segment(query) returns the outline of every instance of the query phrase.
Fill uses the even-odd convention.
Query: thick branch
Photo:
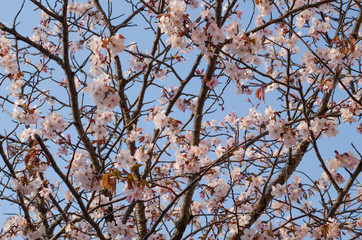
[[[35,135],[35,138],[39,144],[48,161],[49,161],[51,165],[54,170],[67,186],[69,190],[77,201],[86,221],[94,228],[97,233],[97,236],[101,239],[105,240],[107,239],[103,234],[99,226],[92,218],[89,214],[87,209],[83,202],[81,197],[76,190],[72,184],[66,177],[59,167],[58,166],[55,160],[50,152],[39,135]]]
[[[108,29],[112,36],[113,32],[113,27],[111,23],[103,9],[98,0],[93,0],[94,3],[98,11],[99,12],[101,13],[103,21],[104,21]]]
[[[347,193],[348,193],[354,182],[362,171],[362,159],[360,159],[360,161],[357,167],[351,176],[349,180],[343,189],[338,195],[337,198],[329,211],[327,216],[326,219],[331,218],[333,218],[340,205],[341,205]]]
[[[257,202],[256,202],[254,210],[250,214],[250,219],[248,224],[243,229],[250,228],[255,222],[264,212],[273,198],[271,193],[272,187],[278,185],[276,184],[284,185],[289,178],[294,172],[300,163],[309,146],[311,142],[310,138],[300,142],[297,146],[292,155],[290,159],[286,164],[281,171],[277,176],[269,185],[266,189],[265,194],[261,196]],[[314,117],[321,117],[328,109],[328,103],[334,89],[338,81],[338,76],[334,75],[333,84],[332,89],[324,94],[320,107]],[[235,240],[239,238],[239,232],[236,232],[229,237],[229,240]]]
[[[218,56],[218,51],[214,56],[210,58],[208,66],[205,77],[206,78],[201,80],[203,81],[198,98],[198,101],[195,109],[194,116],[193,132],[192,143],[190,143],[194,146],[198,146],[200,141],[201,125],[202,125],[203,111],[204,105],[206,101],[209,89],[206,85],[205,79],[210,79],[211,79],[214,73],[217,60]],[[171,239],[173,240],[177,240],[181,239],[184,232],[191,219],[190,216],[191,216],[190,207],[193,198],[193,194],[197,184],[193,184],[188,188],[190,188],[185,194],[181,207],[180,212],[180,216],[176,224],[176,228],[174,233]],[[193,175],[190,180],[192,183],[197,177],[197,175]]]
[[[0,22],[0,29],[14,36],[16,39],[28,44],[33,47],[40,51],[43,54],[51,59],[55,61],[61,66],[63,67],[63,62],[61,58],[55,55],[46,49],[41,45],[37,43],[34,42],[28,38],[20,34],[14,29],[9,28],[4,25],[4,24]]]
[[[0,141],[0,154],[6,166],[9,170],[12,176],[12,177],[16,178],[16,174],[14,169],[12,165],[6,155],[2,145],[3,141]],[[20,191],[16,191],[19,198],[19,204],[22,209],[24,212],[25,218],[27,222],[28,223],[30,224],[32,222],[31,219],[28,209],[25,204],[24,199]]]
[[[195,178],[191,181],[190,179],[189,185],[176,196],[173,199],[168,206],[164,209],[147,234],[142,240],[147,240],[149,236],[155,232],[158,225],[163,219],[163,218],[166,214],[174,205],[178,200],[181,197],[188,192],[189,192],[192,187],[197,184],[208,171],[214,167],[217,166],[227,160],[232,153],[242,147],[246,149],[263,137],[269,133],[266,131],[251,139],[245,142],[239,144],[231,148],[220,157],[206,167],[204,167],[200,173],[195,175]]]
[[[326,1],[321,1],[316,3],[310,4],[305,5],[287,12],[285,14],[278,18],[271,20],[268,22],[258,27],[257,27],[250,31],[245,34],[249,35],[248,34],[257,32],[266,28],[271,25],[275,23],[278,23],[283,21],[288,17],[292,15],[298,14],[298,13],[308,9],[318,7],[321,5],[328,3],[335,2],[335,0],[324,0]]]
[[[356,40],[358,39],[358,35],[362,22],[362,8],[359,12],[359,14],[357,18],[352,31],[351,36]]]
[[[92,164],[93,169],[97,172],[99,172],[101,168],[94,148],[83,127],[83,124],[80,115],[78,100],[78,94],[76,88],[74,76],[76,75],[72,72],[70,64],[69,55],[69,36],[67,18],[67,13],[68,1],[66,0],[63,3],[62,22],[63,44],[63,55],[62,66],[65,73],[67,77],[68,83],[68,88],[70,95],[70,100],[74,125],[80,138],[85,146],[89,153]]]
[[[60,16],[54,12],[51,11],[42,4],[39,2],[35,0],[31,0],[31,2],[41,9],[43,11],[48,15],[59,21],[61,21],[62,17],[61,19],[61,16]]]

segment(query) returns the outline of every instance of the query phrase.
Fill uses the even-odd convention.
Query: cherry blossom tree
[[[15,1],[18,7],[11,20],[5,20],[6,9],[0,19],[0,99],[2,126],[0,134],[1,172],[1,211],[2,211],[0,239],[160,239],[295,239],[361,239],[362,233],[361,134],[362,92],[361,43],[362,3],[358,0],[151,0],[67,1],[23,0]]]

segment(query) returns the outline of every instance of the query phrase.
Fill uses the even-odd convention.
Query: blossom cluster
[[[108,124],[114,121],[114,113],[110,111],[98,109],[95,113],[92,120],[89,129],[88,127],[88,132],[89,132],[98,140],[104,140],[108,132],[106,128],[107,124]]]
[[[108,75],[102,75],[98,77],[98,78],[91,82],[89,84],[85,89],[86,92],[91,95],[94,101],[98,108],[103,109],[110,109],[110,110],[114,108],[119,105],[120,98],[117,92],[111,87],[110,88],[111,80]]]
[[[60,113],[54,112],[52,113],[50,113],[48,117],[41,123],[41,129],[40,127],[39,133],[46,137],[48,139],[53,139],[56,135],[61,133],[65,130],[67,126],[67,122],[63,119],[63,117]]]
[[[162,32],[169,36],[167,43],[171,44],[171,48],[176,48],[185,49],[186,45],[185,37],[178,32],[184,27],[184,23],[188,16],[186,13],[186,5],[185,1],[181,0],[172,0],[169,5],[169,14],[161,16],[158,23],[160,28]]]
[[[16,99],[15,101],[13,113],[13,117],[16,121],[29,125],[33,125],[37,124],[37,123],[40,118],[40,113],[37,107],[33,106],[34,107],[29,106],[28,101],[27,99]]]
[[[15,54],[12,50],[12,46],[11,41],[10,39],[6,37],[6,35],[0,32],[0,68],[4,68],[5,69],[5,73],[10,74],[14,74],[17,70],[15,59]]]
[[[102,187],[99,181],[100,180],[96,175],[94,172],[88,159],[88,154],[85,152],[76,152],[73,161],[71,161],[71,165],[69,166],[70,170],[70,174],[74,179],[74,183],[76,187],[78,187],[82,188],[86,191],[93,190],[93,191],[102,189]]]
[[[120,239],[128,240],[132,239],[134,236],[134,226],[130,225],[126,225],[124,224],[119,220],[116,222],[111,222],[107,223],[107,227],[106,229],[107,233],[111,236],[112,239],[122,240]]]

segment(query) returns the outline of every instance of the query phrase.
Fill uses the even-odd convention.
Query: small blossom
[[[279,184],[275,185],[277,186],[272,186],[272,190],[271,194],[277,198],[281,197],[286,195],[287,193],[286,187]]]
[[[168,125],[169,117],[165,115],[165,111],[162,111],[155,115],[154,120],[155,128],[160,129],[161,129],[167,126]]]

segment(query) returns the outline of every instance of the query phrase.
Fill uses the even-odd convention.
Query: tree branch
[[[56,55],[55,55],[48,50],[43,47],[43,46],[39,44],[34,42],[28,38],[18,33],[15,29],[11,29],[7,27],[2,23],[0,21],[0,29],[14,36],[16,39],[28,44],[38,50],[43,54],[51,59],[55,61],[61,66],[63,67],[63,60],[59,57]]]
[[[107,239],[103,234],[98,224],[92,218],[89,214],[87,209],[83,202],[81,197],[75,189],[71,182],[69,181],[61,170],[56,163],[56,162],[52,155],[44,143],[40,136],[36,134],[35,137],[47,159],[49,161],[51,165],[54,170],[67,186],[69,190],[77,201],[86,221],[94,228],[97,233],[97,235],[100,239],[105,240]]]

